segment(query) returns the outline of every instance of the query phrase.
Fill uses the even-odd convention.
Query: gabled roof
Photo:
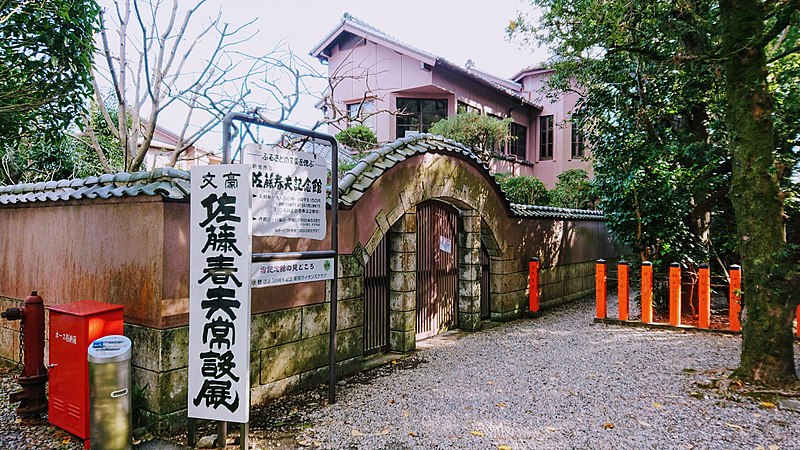
[[[388,34],[347,13],[344,13],[340,23],[332,30],[310,51],[310,55],[322,60],[326,59],[330,56],[329,51],[332,45],[336,43],[338,37],[344,32],[348,32],[364,37],[368,36],[385,46],[400,52],[414,56],[424,62],[433,65],[436,61],[438,57],[432,54],[416,48],[402,42]]]
[[[510,78],[515,82],[519,82],[523,77],[529,75],[539,74],[553,72],[553,69],[541,66],[530,66],[520,70],[514,75]]]
[[[468,69],[440,57],[407,44],[399,40],[371,25],[349,14],[345,13],[337,26],[332,30],[310,51],[310,55],[321,60],[327,60],[330,56],[330,51],[332,47],[343,33],[349,33],[363,37],[368,37],[376,43],[396,51],[413,57],[432,66],[438,66],[462,76],[488,88],[502,93],[528,106],[541,110],[541,107],[529,101],[527,97],[521,91],[521,86],[513,80],[508,80],[483,72],[472,66]],[[518,86],[518,89],[513,89],[512,86]]]

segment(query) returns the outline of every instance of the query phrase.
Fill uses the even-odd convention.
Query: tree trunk
[[[798,294],[790,288],[795,281],[785,239],[783,206],[774,164],[775,135],[773,126],[771,101],[766,82],[767,70],[763,41],[765,12],[762,2],[755,0],[720,0],[720,15],[726,76],[727,124],[733,161],[733,171],[730,192],[735,212],[743,270],[742,350],[740,365],[734,375],[749,381],[775,387],[784,386],[797,380],[793,352],[792,320]]]

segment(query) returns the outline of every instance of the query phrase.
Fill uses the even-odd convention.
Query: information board
[[[333,267],[333,258],[323,258],[321,259],[287,260],[268,262],[259,262],[253,263],[252,268],[251,287],[256,288],[313,281],[330,280],[334,278]]]
[[[243,148],[244,163],[253,165],[251,183],[253,199],[252,206],[253,236],[275,236],[324,240],[326,232],[327,164],[322,156],[309,153],[251,143]]]

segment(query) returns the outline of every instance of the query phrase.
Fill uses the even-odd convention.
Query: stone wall
[[[593,293],[595,288],[595,261],[586,262],[540,269],[540,309],[548,309]]]
[[[480,251],[484,245],[490,254],[489,283],[491,321],[507,321],[521,317],[528,304],[528,260],[535,255],[541,259],[541,304],[544,309],[592,291],[594,260],[620,254],[599,217],[542,210],[540,217],[526,210],[512,209],[485,167],[464,153],[421,151],[430,142],[442,144],[440,139],[422,138],[371,164],[384,172],[350,177],[350,187],[340,210],[338,276],[337,369],[342,375],[358,370],[370,360],[363,358],[364,267],[383,238],[389,250],[389,350],[405,354],[416,349],[417,204],[430,200],[444,202],[458,210],[458,327],[472,331],[481,328]],[[0,297],[0,307],[20,305],[13,297],[23,297],[37,288],[48,305],[89,298],[125,305],[125,334],[133,340],[133,379],[137,388],[136,405],[158,430],[170,430],[185,423],[187,396],[188,296],[188,249],[189,209],[186,199],[166,200],[157,196],[41,202],[31,205],[2,206],[0,216]],[[252,293],[251,351],[252,404],[261,403],[287,392],[326,382],[329,344],[330,283],[318,282],[256,289]],[[253,252],[322,250],[330,247],[330,229],[326,240],[319,241],[266,237],[253,237]],[[18,358],[16,323],[0,323],[0,357],[11,360]]]

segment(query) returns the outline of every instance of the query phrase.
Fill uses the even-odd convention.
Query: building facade
[[[544,83],[551,71],[544,69],[524,69],[508,80],[479,70],[469,61],[464,68],[445,59],[408,45],[346,13],[339,24],[312,49],[311,54],[327,65],[330,88],[325,102],[321,106],[331,124],[329,132],[334,133],[353,124],[363,124],[373,130],[381,144],[415,133],[427,132],[435,121],[462,112],[474,112],[502,119],[511,118],[510,132],[513,141],[497,150],[490,167],[497,172],[536,176],[552,189],[559,173],[569,169],[584,169],[591,174],[590,156],[579,130],[570,120],[579,95],[573,92],[552,101],[543,94]]]

